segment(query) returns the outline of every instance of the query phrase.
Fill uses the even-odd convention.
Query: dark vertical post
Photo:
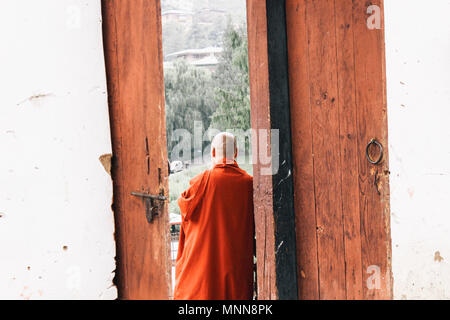
[[[278,172],[272,176],[273,207],[275,240],[275,264],[276,282],[279,300],[298,299],[295,218],[293,180],[291,127],[289,85],[286,16],[286,5],[285,0],[266,0],[268,57],[269,83],[270,109],[271,129],[279,130],[279,141],[272,141],[272,145],[279,142],[279,154],[273,154],[277,148],[272,147],[272,154],[273,164],[278,163]]]

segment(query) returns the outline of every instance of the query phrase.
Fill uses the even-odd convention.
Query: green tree
[[[165,70],[166,117],[168,149],[170,153],[179,142],[174,135],[174,131],[178,129],[186,129],[193,135],[195,121],[201,121],[204,129],[216,129],[223,131],[230,129],[247,131],[250,127],[250,110],[247,39],[245,25],[237,29],[230,22],[223,36],[223,53],[218,66],[212,73],[206,70],[198,69],[189,65],[184,61],[175,62],[174,68]],[[190,146],[194,147],[193,140]],[[202,147],[206,147],[206,141]],[[248,141],[245,146],[248,147]]]
[[[182,61],[176,62],[173,69],[166,70],[165,75],[166,116],[168,149],[169,153],[178,142],[173,140],[173,134],[176,129],[185,129],[192,133],[194,132],[194,121],[201,121],[206,130],[210,125],[211,115],[216,107],[216,103],[214,97],[214,84],[211,78],[211,74],[204,70],[195,68]]]
[[[250,127],[250,101],[249,78],[248,55],[248,43],[245,26],[238,29],[229,24],[224,34],[223,47],[224,51],[219,64],[213,76],[214,81],[216,84],[215,96],[217,107],[212,116],[211,126],[222,131],[228,129],[237,129],[248,130]]]

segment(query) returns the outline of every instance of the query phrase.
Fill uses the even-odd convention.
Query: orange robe
[[[174,294],[174,299],[179,300],[248,300],[253,298],[253,265],[254,243],[253,190],[252,177],[238,167],[237,163],[231,164],[222,163],[198,175],[190,181],[190,188],[184,192],[178,200],[182,215],[182,220],[176,267],[176,282]]]

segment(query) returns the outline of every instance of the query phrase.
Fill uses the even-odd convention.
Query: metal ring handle
[[[384,150],[382,145],[376,139],[372,139],[368,144],[366,148],[366,156],[369,162],[374,165],[377,165],[382,161],[383,157],[383,152]],[[380,152],[379,158],[377,160],[373,160],[370,155],[369,153],[369,149],[371,145],[375,145],[379,148]]]

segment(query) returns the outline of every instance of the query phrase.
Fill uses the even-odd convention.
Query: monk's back
[[[253,203],[252,199],[253,189],[252,177],[247,174],[242,170],[238,168],[229,166],[225,167],[217,167],[211,171],[210,178],[210,183],[208,187],[208,191],[205,195],[204,200],[205,214],[198,217],[204,221],[204,226],[212,231],[229,231],[228,235],[223,238],[231,242],[235,241],[237,242],[242,239],[231,236],[233,233],[245,239],[249,236],[248,229],[242,230],[248,227],[245,222],[249,222],[253,223],[253,214],[252,209]]]
[[[174,295],[175,299],[251,299],[253,284],[253,239],[254,233],[253,210],[253,191],[252,178],[235,164],[220,164],[193,179],[191,186],[182,196],[179,201],[181,211],[183,216],[176,270],[176,286]]]

